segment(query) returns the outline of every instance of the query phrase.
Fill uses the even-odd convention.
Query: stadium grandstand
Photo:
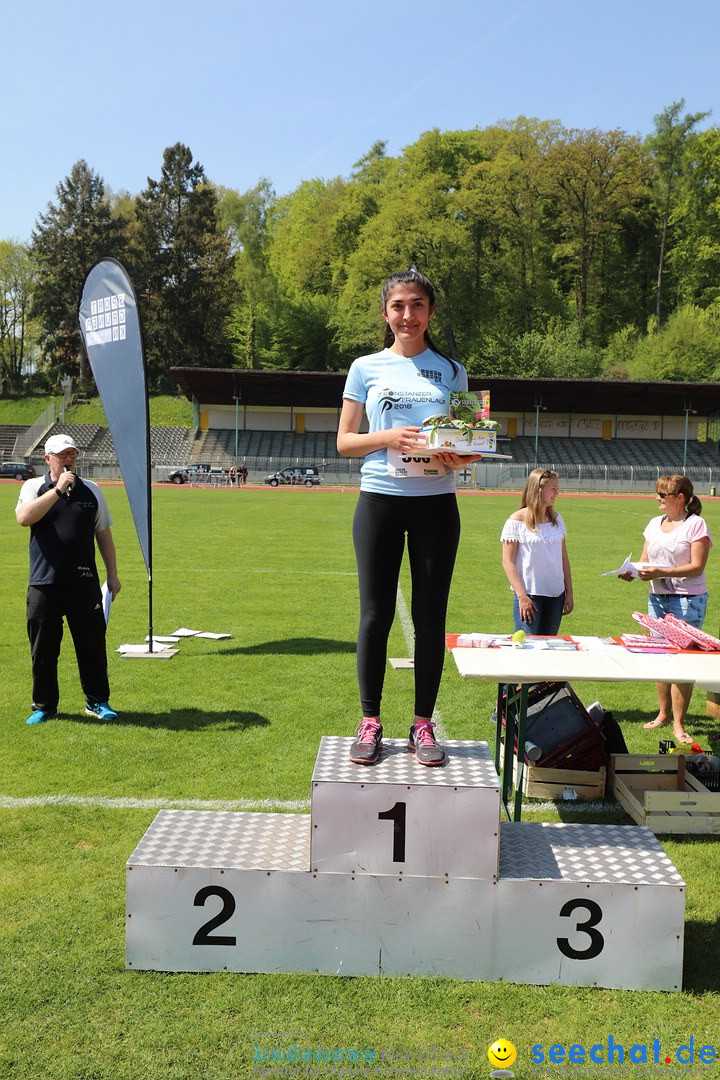
[[[613,490],[647,488],[661,473],[685,471],[701,489],[714,491],[720,477],[720,385],[713,383],[658,383],[587,380],[522,380],[470,377],[470,390],[490,390],[491,414],[501,425],[499,450],[512,460],[484,461],[461,477],[468,484],[481,487],[518,487],[535,464],[557,470],[565,487]],[[173,372],[180,390],[193,404],[193,428],[151,427],[151,456],[155,479],[162,480],[169,469],[194,464],[229,466],[245,462],[253,480],[286,465],[309,464],[320,466],[326,482],[358,483],[361,460],[338,458],[335,443],[345,372],[254,371],[241,369],[176,368]],[[0,460],[25,460],[41,467],[44,440],[61,429],[71,434],[81,450],[84,474],[110,477],[120,475],[109,429],[97,424],[60,424],[51,409],[31,428],[14,425],[0,426]]]

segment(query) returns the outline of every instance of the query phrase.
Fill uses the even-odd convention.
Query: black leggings
[[[357,668],[363,716],[379,716],[387,654],[387,641],[394,618],[399,575],[407,532],[412,584],[411,614],[415,632],[414,667],[415,689],[415,715],[432,717],[441,679],[445,648],[445,623],[449,591],[460,534],[460,519],[455,495],[399,496],[361,492],[354,515],[353,534],[357,562],[360,596],[360,622],[357,650]]]

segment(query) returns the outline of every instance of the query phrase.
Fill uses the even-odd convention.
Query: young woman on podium
[[[432,719],[444,662],[446,610],[460,531],[455,491],[455,471],[482,457],[443,453],[427,454],[427,441],[418,433],[428,415],[449,411],[450,393],[468,390],[466,370],[434,346],[427,329],[436,307],[435,289],[423,275],[413,268],[390,276],[382,288],[381,310],[386,326],[383,350],[353,361],[345,386],[337,443],[340,455],[365,458],[353,528],[360,594],[360,625],[356,652],[362,716],[349,758],[355,763],[369,765],[378,761],[382,740],[380,713],[389,632],[394,618],[400,568],[407,536],[412,584],[411,614],[415,632],[414,670],[415,702],[408,746],[422,765],[443,765],[446,752],[437,744]],[[360,433],[364,413],[368,422],[368,432]]]

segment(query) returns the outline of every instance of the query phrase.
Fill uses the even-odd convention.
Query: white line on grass
[[[99,807],[109,809],[187,809],[210,810],[274,811],[293,812],[310,810],[310,800],[275,801],[268,799],[204,800],[163,798],[147,799],[124,797],[83,796],[63,795],[45,795],[24,797],[0,796],[0,809],[11,809],[29,807],[59,806]]]
[[[221,567],[183,566],[183,573],[196,573],[209,574],[213,573],[262,574],[278,576],[340,576],[357,577],[357,571],[335,571],[329,570],[307,571],[290,569],[286,570],[271,568],[252,568],[241,565],[229,565]],[[28,564],[24,561],[15,563],[3,563],[4,570],[23,570]],[[154,573],[173,572],[177,569],[173,566],[154,565]],[[131,577],[135,571],[131,568],[125,572],[125,577]],[[136,571],[139,578],[146,573],[144,569]]]
[[[243,574],[271,574],[275,576],[285,575],[314,576],[344,576],[357,577],[357,571],[333,571],[329,570],[323,571],[281,570],[270,568],[266,569],[250,568],[239,566],[235,567],[210,568],[204,567],[183,567],[183,571],[202,573],[224,573],[228,570]],[[170,567],[160,569],[170,570]]]
[[[188,809],[217,811],[306,812],[310,810],[310,800],[273,801],[268,799],[208,800],[176,799],[144,799],[124,797],[53,795],[24,797],[0,796],[0,809],[8,809],[56,806],[97,807],[107,809],[140,809],[144,810],[177,809]],[[616,803],[572,801],[562,804],[575,815],[583,816],[600,813],[621,816],[624,812],[623,807]],[[559,803],[550,801],[523,803],[524,816],[537,812],[557,811]]]
[[[414,632],[411,617],[400,586],[398,584],[397,595],[397,607],[409,655],[414,655]],[[447,740],[449,737],[448,733],[444,726],[442,719],[442,715],[439,709],[435,707],[432,718],[436,725],[437,736],[442,740]]]

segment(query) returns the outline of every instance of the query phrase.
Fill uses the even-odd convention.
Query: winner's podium
[[[127,862],[127,968],[165,971],[310,972],[351,975],[439,974],[462,979],[673,990],[681,988],[685,884],[649,829],[637,826],[564,825],[517,822],[500,824],[500,784],[486,743],[446,741],[446,765],[429,769],[416,762],[403,740],[385,740],[380,761],[369,768],[348,762],[349,738],[324,737],[312,777],[311,815],[161,810]]]

